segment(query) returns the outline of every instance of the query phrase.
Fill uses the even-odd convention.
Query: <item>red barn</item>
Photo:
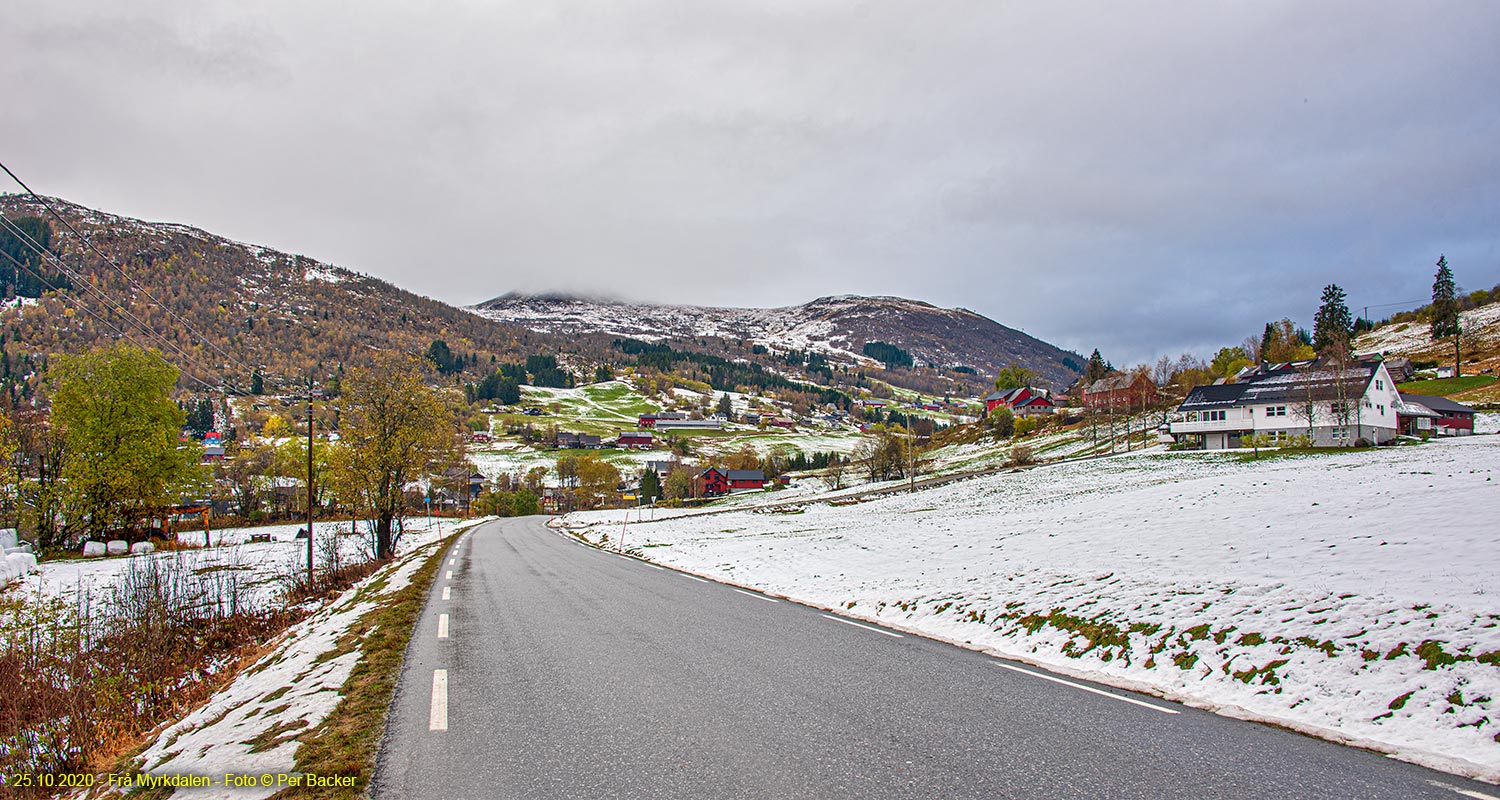
[[[616,445],[622,448],[648,450],[652,449],[654,442],[654,434],[648,431],[632,432],[626,432],[620,433]]]
[[[1010,409],[1016,416],[1034,416],[1054,413],[1056,406],[1048,394],[1041,390],[1029,386],[997,391],[985,398],[986,414],[993,412],[996,408],[1003,407]]]

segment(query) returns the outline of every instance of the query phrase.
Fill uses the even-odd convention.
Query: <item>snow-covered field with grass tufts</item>
[[[810,504],[782,513],[752,510],[629,525],[626,547],[654,561],[935,637],[1244,718],[1266,721],[1491,781],[1500,780],[1500,523],[1500,437],[1482,436],[1374,451],[1273,457],[1251,462],[1242,454],[1148,452],[995,475],[849,505]],[[619,535],[619,521],[565,520],[591,542]]]
[[[196,575],[214,572],[234,574],[249,603],[272,603],[294,578],[307,569],[307,540],[295,538],[305,524],[288,524],[211,530],[206,548],[203,531],[186,531],[176,535],[184,549],[141,554],[91,558],[49,559],[40,563],[35,571],[18,579],[10,590],[34,597],[56,597],[75,602],[82,598],[102,598],[127,570],[142,560],[180,560]],[[347,564],[373,558],[374,546],[367,522],[359,522],[359,534],[352,534],[350,521],[315,523],[314,568],[323,569],[335,548]],[[410,516],[403,521],[404,531],[396,542],[399,555],[452,533],[462,520]],[[268,536],[270,541],[250,542],[252,535]]]

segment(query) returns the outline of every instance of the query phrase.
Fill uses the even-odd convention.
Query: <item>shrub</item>
[[[1035,463],[1035,458],[1033,450],[1031,446],[1026,444],[1017,444],[1011,447],[1009,455],[1009,463],[1012,465],[1027,465]]]

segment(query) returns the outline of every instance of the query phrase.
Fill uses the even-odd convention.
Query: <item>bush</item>
[[[1009,455],[1009,464],[1017,466],[1026,465],[1035,463],[1035,455],[1031,446],[1026,444],[1017,444],[1011,447]]]

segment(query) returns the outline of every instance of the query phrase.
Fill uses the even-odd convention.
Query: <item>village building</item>
[[[718,419],[702,419],[696,420],[684,418],[675,419],[658,418],[652,427],[656,430],[719,430],[723,428],[723,422]]]
[[[559,432],[557,436],[556,445],[558,449],[599,449],[602,445],[601,436],[568,432]]]
[[[1436,436],[1473,435],[1476,410],[1463,404],[1444,397],[1400,393],[1398,408],[1399,427],[1402,434],[1417,436],[1424,432]]]
[[[1194,387],[1178,408],[1168,426],[1175,440],[1196,442],[1205,449],[1223,449],[1247,446],[1246,438],[1254,434],[1285,442],[1291,436],[1310,436],[1313,447],[1353,446],[1359,443],[1386,444],[1398,436],[1398,407],[1401,401],[1388,371],[1379,359],[1353,362],[1341,369],[1318,360],[1257,367],[1236,382]]]
[[[1159,388],[1146,374],[1138,373],[1113,373],[1097,380],[1082,388],[1082,401],[1085,408],[1096,410],[1103,410],[1137,408],[1156,404],[1160,399]]]
[[[1050,415],[1055,413],[1056,406],[1049,393],[1043,390],[1028,386],[1005,390],[998,390],[985,398],[986,415],[1001,407],[1008,408],[1016,417]]]
[[[644,429],[649,429],[657,427],[659,422],[666,420],[667,421],[687,420],[688,414],[684,412],[659,412],[641,415],[638,418],[638,427]]]
[[[699,496],[707,497],[721,496],[737,490],[754,490],[763,489],[767,482],[761,470],[728,470],[712,467],[700,473],[695,480]]]
[[[654,434],[650,431],[625,431],[620,434],[616,442],[617,447],[628,449],[649,450],[654,447]]]

